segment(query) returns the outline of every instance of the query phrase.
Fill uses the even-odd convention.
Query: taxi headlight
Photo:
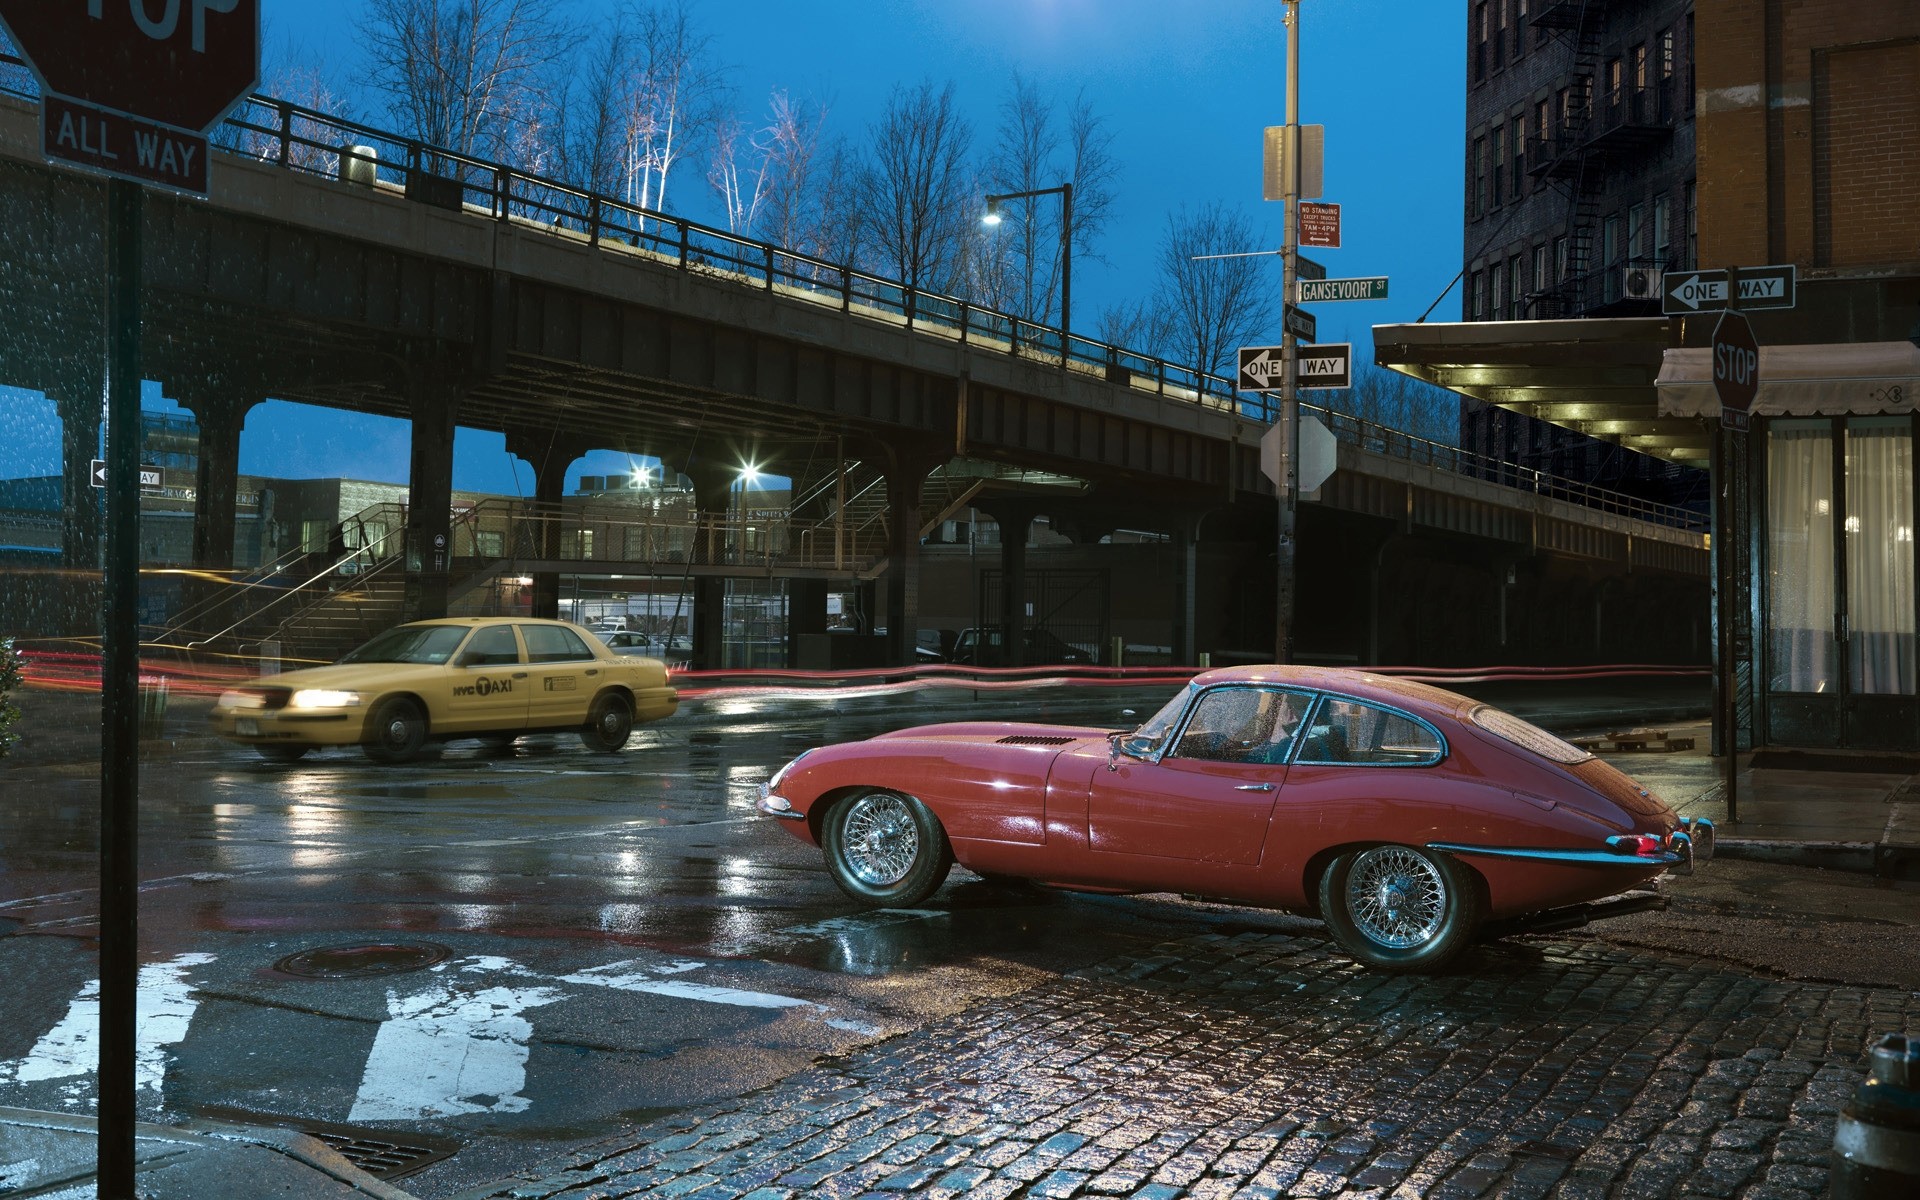
[[[352,707],[360,703],[359,693],[348,691],[317,689],[302,689],[294,692],[289,702],[290,707],[304,709]]]
[[[229,690],[222,693],[218,702],[218,707],[234,709],[257,709],[264,706],[264,699],[259,694],[237,690]]]

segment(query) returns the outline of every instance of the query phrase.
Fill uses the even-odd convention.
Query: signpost
[[[1299,303],[1321,302],[1381,300],[1388,297],[1388,277],[1364,277],[1349,279],[1300,280],[1297,286]]]
[[[1682,316],[1729,307],[1729,272],[1717,268],[1665,273],[1663,277],[1663,316]],[[1796,306],[1797,269],[1794,263],[1739,269],[1736,299],[1740,309],[1791,308]]]
[[[1340,248],[1340,206],[1336,203],[1320,203],[1300,202],[1298,206],[1299,245],[1332,248]]]
[[[99,999],[96,1194],[104,1200],[129,1200],[134,1194],[138,930],[137,843],[139,668],[139,533],[142,211],[141,183],[205,195],[208,187],[206,132],[254,87],[258,76],[259,0],[0,0],[0,27],[23,54],[41,86],[43,151],[52,161],[109,175],[105,207],[107,456],[103,481],[108,500],[102,657]]]

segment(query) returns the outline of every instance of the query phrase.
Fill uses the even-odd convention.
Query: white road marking
[[[658,979],[641,969],[617,973],[620,969],[639,966],[636,961],[611,964],[559,978],[561,982],[602,986],[624,991],[655,994],[727,1005],[762,1008],[825,1007],[814,1002],[782,995],[668,979]]]
[[[141,968],[137,978],[136,1090],[149,1093],[156,1104],[162,1096],[169,1048],[184,1040],[199,1002],[192,987],[184,980],[185,969],[214,961],[211,954],[189,953]],[[70,1077],[82,1081],[62,1090],[65,1103],[78,1104],[86,1098],[84,1078],[97,1071],[100,1016],[100,981],[89,979],[75,996],[61,1020],[38,1040],[26,1057],[0,1064],[0,1083],[30,1083]]]
[[[389,1019],[380,1025],[348,1120],[407,1120],[483,1112],[524,1112],[531,1103],[524,1095],[531,1025],[522,1012],[567,998],[563,992],[547,987],[492,987],[465,993],[448,981],[430,990],[404,998],[392,990],[388,994]]]

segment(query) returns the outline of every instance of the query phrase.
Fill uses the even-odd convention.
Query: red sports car
[[[763,784],[758,807],[796,837],[823,848],[834,881],[853,898],[877,906],[917,905],[941,886],[955,860],[980,875],[1102,893],[1177,892],[1317,915],[1356,960],[1387,970],[1434,970],[1480,936],[1564,927],[1665,903],[1637,886],[1712,856],[1711,822],[1681,822],[1665,802],[1593,755],[1498,709],[1441,689],[1356,670],[1254,665],[1205,672],[1133,732],[992,722],[931,725],[805,752]]]

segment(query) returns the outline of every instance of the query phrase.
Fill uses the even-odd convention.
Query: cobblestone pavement
[[[1471,954],[1453,976],[1415,978],[1363,973],[1316,938],[1255,932],[1197,936],[1103,964],[812,1068],[737,1101],[662,1118],[591,1154],[470,1195],[475,1198],[784,1197],[1199,1197],[1738,1197],[1786,1200],[1823,1193],[1835,1116],[1859,1078],[1864,1048],[1878,1032],[1920,1027],[1920,993],[1776,981],[1681,957],[1564,940],[1506,943]]]

